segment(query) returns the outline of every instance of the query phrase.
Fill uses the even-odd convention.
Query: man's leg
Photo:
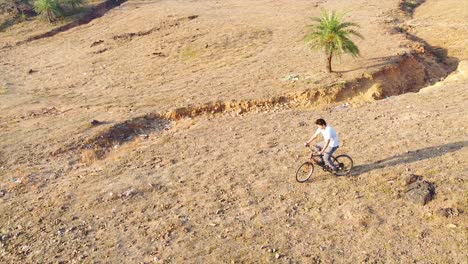
[[[327,164],[335,173],[337,170],[336,166],[334,165],[332,160],[331,159],[332,156],[334,152],[335,152],[338,147],[328,147],[326,151],[325,152],[324,157]]]

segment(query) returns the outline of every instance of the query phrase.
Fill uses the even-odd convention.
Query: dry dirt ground
[[[16,25],[0,33],[0,164],[0,262],[37,263],[74,262],[97,263],[210,262],[387,263],[467,263],[467,128],[467,45],[466,8],[459,7],[462,1],[427,0],[411,16],[400,11],[400,1],[216,1],[195,1],[129,1],[89,23],[50,37],[20,44],[16,43],[45,30],[26,23]],[[422,80],[393,85],[412,92],[411,84],[435,83],[430,77],[449,71],[459,63],[459,68],[443,81],[420,91],[374,101],[356,91],[349,106],[337,107],[335,98],[325,98],[319,107],[294,107],[282,104],[246,111],[222,111],[166,121],[143,115],[220,101],[261,100],[362,77],[389,67],[398,73],[403,53],[422,52],[416,37],[434,49],[434,65],[426,69],[416,68]],[[361,33],[367,38],[358,41],[363,56],[355,60],[345,56],[335,67],[339,74],[328,75],[324,70],[323,55],[306,50],[302,41],[308,18],[319,14],[322,7],[348,11],[347,19],[361,24]],[[347,153],[354,158],[356,167],[351,177],[334,177],[323,172],[304,185],[294,180],[295,168],[308,157],[302,145],[315,128],[312,121],[323,116],[338,131],[342,145],[337,153]],[[409,172],[421,175],[436,186],[436,198],[424,206],[410,203],[403,192],[402,177]],[[280,80],[290,74],[299,75],[299,80],[292,82]],[[453,23],[441,40],[442,23]],[[140,131],[138,136],[123,133],[131,127]],[[105,123],[97,126],[88,124],[93,118]],[[448,208],[451,214],[442,216],[439,212]]]

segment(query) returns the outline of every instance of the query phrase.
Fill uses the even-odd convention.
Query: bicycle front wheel
[[[339,176],[350,175],[351,171],[353,167],[353,161],[351,157],[347,155],[343,154],[345,155],[340,155],[334,158],[333,160],[334,164],[337,168],[338,169],[337,174]]]
[[[301,183],[305,182],[310,179],[314,170],[314,166],[313,163],[309,162],[304,162],[298,169],[296,173],[296,180]]]

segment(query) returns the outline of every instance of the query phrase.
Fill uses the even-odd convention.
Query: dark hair
[[[317,119],[315,122],[316,125],[325,126],[327,125],[325,120],[323,119]]]

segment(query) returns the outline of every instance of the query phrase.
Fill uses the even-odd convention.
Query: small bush
[[[57,18],[61,17],[63,13],[60,5],[57,0],[37,0],[34,4],[34,8],[37,13],[47,18],[48,21],[51,22],[55,21]]]

